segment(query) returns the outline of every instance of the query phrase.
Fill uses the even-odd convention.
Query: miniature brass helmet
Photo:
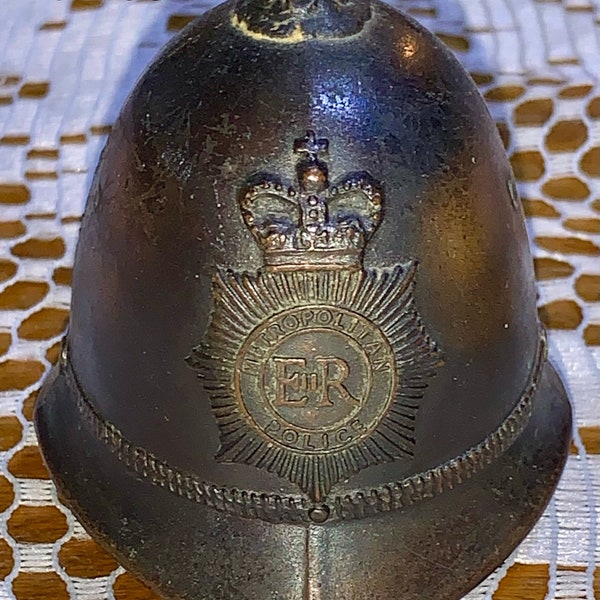
[[[496,129],[472,81],[441,42],[412,20],[377,0],[301,1],[240,0],[219,5],[185,29],[151,65],[127,101],[102,156],[83,219],[74,272],[72,313],[60,360],[41,391],[35,421],[45,457],[62,496],[93,536],[166,598],[244,600],[446,600],[460,598],[502,562],[537,521],[557,483],[569,445],[571,415],[563,385],[547,359],[544,334],[537,319],[532,261],[515,184]]]

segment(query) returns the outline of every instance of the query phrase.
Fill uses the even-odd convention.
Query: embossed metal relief
[[[257,518],[276,523],[316,523],[363,518],[382,512],[392,511],[444,493],[472,478],[500,457],[524,431],[532,414],[534,398],[539,385],[543,366],[547,358],[546,340],[542,330],[535,361],[526,386],[518,402],[503,422],[484,439],[457,456],[434,467],[399,480],[329,498],[326,505],[316,506],[306,498],[298,496],[288,496],[243,489],[223,487],[181,469],[126,439],[114,423],[103,418],[83,389],[76,376],[68,356],[67,345],[63,344],[59,365],[75,395],[78,410],[93,433],[114,454],[142,479],[150,480],[153,485],[167,489],[173,494],[219,511],[247,518]]]
[[[321,158],[328,153],[328,142],[310,131],[296,142],[298,187],[286,187],[277,175],[264,175],[243,192],[240,208],[245,222],[264,254],[264,268],[256,273],[239,273],[219,268],[213,279],[214,311],[203,342],[193,350],[187,362],[198,371],[208,391],[220,433],[219,461],[242,463],[268,470],[295,483],[315,502],[323,501],[335,483],[369,466],[413,456],[415,420],[425,390],[440,358],[435,345],[427,334],[416,309],[413,293],[417,268],[415,260],[386,269],[363,269],[362,255],[382,216],[382,189],[366,171],[349,173],[330,186],[327,164]]]

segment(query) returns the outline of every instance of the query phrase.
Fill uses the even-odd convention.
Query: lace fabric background
[[[211,3],[192,0],[0,0],[0,599],[146,600],[156,597],[93,543],[68,510],[60,504],[39,453],[31,420],[35,396],[43,377],[57,357],[60,337],[68,315],[71,269],[81,213],[99,153],[129,89],[160,47],[195,15],[204,11]],[[573,447],[561,484],[541,521],[505,565],[468,596],[468,600],[574,600],[600,598],[600,164],[599,5],[593,0],[397,0],[393,3],[407,11],[446,41],[477,82],[497,123],[514,167],[527,217],[538,281],[540,317],[549,329],[550,357],[563,375],[574,403],[576,422]]]

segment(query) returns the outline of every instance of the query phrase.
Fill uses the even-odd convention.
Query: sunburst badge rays
[[[267,271],[252,275],[219,270],[214,277],[213,290],[215,305],[212,319],[202,343],[193,350],[187,361],[198,372],[208,393],[220,433],[219,461],[241,463],[272,472],[297,484],[314,502],[323,502],[334,484],[369,466],[412,457],[415,446],[415,420],[423,395],[440,359],[437,348],[425,330],[414,303],[416,263],[412,262],[386,270],[363,270],[331,269]]]

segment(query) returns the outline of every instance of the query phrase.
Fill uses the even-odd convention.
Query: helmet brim
[[[322,598],[329,600],[388,600],[459,599],[501,564],[531,529],[545,508],[557,484],[568,453],[571,436],[571,409],[564,387],[550,362],[545,363],[528,425],[512,445],[498,459],[452,489],[406,507],[366,518],[321,525],[279,524],[234,515],[192,502],[140,478],[100,441],[77,407],[77,394],[59,365],[41,390],[35,413],[36,427],[46,461],[64,503],[69,506],[91,536],[155,590],[169,598],[247,600],[311,600]]]

